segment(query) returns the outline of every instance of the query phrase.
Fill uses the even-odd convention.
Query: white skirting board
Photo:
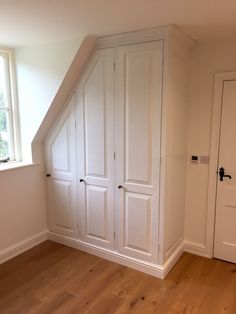
[[[48,231],[48,239],[52,241],[57,242],[88,253],[93,254],[100,257],[117,263],[146,273],[152,275],[161,279],[164,279],[183,253],[183,246],[179,247],[163,266],[143,261],[130,257],[128,257],[117,252],[112,251],[100,248],[83,242],[79,240],[73,239],[65,236],[59,235]]]
[[[208,253],[206,251],[206,247],[202,245],[195,243],[185,241],[180,243],[173,253],[168,259],[163,266],[152,263],[141,261],[137,259],[125,256],[117,252],[111,251],[94,246],[75,239],[53,233],[46,230],[27,239],[0,252],[0,264],[1,264],[24,252],[45,241],[48,239],[52,241],[57,242],[62,244],[100,257],[120,264],[146,273],[162,279],[164,279],[184,252],[188,252],[197,255],[208,258],[213,257]]]
[[[203,245],[198,243],[188,241],[184,241],[184,251],[192,254],[207,258],[212,258],[211,254],[208,252],[206,246]]]
[[[20,242],[2,251],[0,251],[0,264],[1,264],[24,252],[45,241],[48,239],[48,231],[46,230],[44,231],[39,233]]]

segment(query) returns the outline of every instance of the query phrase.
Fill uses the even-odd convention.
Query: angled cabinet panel
[[[75,129],[74,97],[72,96],[65,110],[46,140],[46,152],[47,174],[51,176],[46,177],[47,183],[47,201],[49,224],[49,230],[64,235],[74,237],[76,232],[76,166]]]
[[[119,252],[132,257],[152,262],[158,261],[158,215],[159,193],[159,166],[160,162],[161,124],[161,98],[163,55],[163,46],[162,41],[124,46],[117,49],[116,96],[116,130],[115,134],[116,148],[116,188],[121,185],[122,188],[116,190],[116,196],[117,229],[119,234],[118,243],[118,248]]]
[[[87,67],[82,79],[79,83],[77,90],[77,99],[76,110],[77,128],[76,133],[77,137],[78,157],[78,195],[81,229],[80,236],[83,241],[91,244],[110,249],[114,249],[114,169],[113,126],[113,49],[97,50]]]
[[[65,149],[65,147],[68,147],[70,139],[69,138],[70,134],[70,130],[69,119],[68,119],[59,131],[51,145],[51,162],[52,168],[51,170],[55,173],[69,173],[71,172],[70,165],[70,158],[69,153],[70,153],[68,149]]]
[[[105,178],[107,175],[107,149],[106,145],[107,135],[106,106],[107,108],[106,97],[106,88],[105,65],[103,57],[100,57],[92,69],[87,80],[84,85],[83,89],[84,101],[84,132],[86,147],[85,145],[86,165],[86,176],[99,177]]]

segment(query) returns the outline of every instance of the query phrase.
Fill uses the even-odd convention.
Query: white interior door
[[[76,168],[75,133],[74,95],[69,102],[65,111],[62,115],[55,128],[46,140],[47,176],[47,201],[49,224],[50,231],[71,237],[75,237],[76,227]]]
[[[113,49],[97,50],[91,61],[87,67],[82,79],[79,84],[78,88],[77,115],[77,126],[78,168],[78,181],[79,199],[80,221],[80,236],[84,242],[110,249],[114,249],[114,159],[113,136]]]
[[[156,42],[145,43],[119,47],[117,50],[116,83],[116,134],[115,138],[116,146],[116,204],[117,226],[117,243],[119,252],[129,256],[149,261],[157,261],[158,256],[158,228],[159,182],[161,111],[162,70],[163,62],[163,45],[161,41]]]
[[[236,263],[236,80],[224,81],[223,87],[222,100],[221,133],[220,131],[219,163],[219,170],[222,166],[225,170],[225,175],[230,175],[231,179],[228,177],[223,177],[221,182],[219,175],[217,186],[216,218],[215,229],[214,257]]]

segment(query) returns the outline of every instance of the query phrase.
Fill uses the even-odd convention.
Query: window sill
[[[6,171],[13,170],[18,168],[22,168],[27,167],[39,165],[40,163],[21,162],[9,162],[5,163],[0,163],[0,172],[2,171]]]

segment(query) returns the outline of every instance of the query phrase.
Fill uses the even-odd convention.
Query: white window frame
[[[5,107],[5,110],[8,111],[9,119],[9,127],[10,143],[11,149],[10,160],[7,162],[17,162],[21,161],[20,136],[19,117],[17,97],[17,93],[16,76],[15,67],[14,50],[10,48],[2,47],[0,45],[0,55],[5,59],[6,63],[6,67],[7,87],[7,107]]]

